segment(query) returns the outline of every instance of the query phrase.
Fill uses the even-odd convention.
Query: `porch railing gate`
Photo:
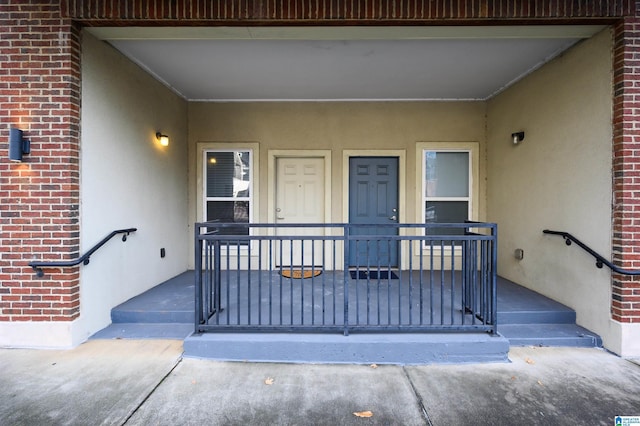
[[[489,223],[470,222],[455,224],[399,224],[377,225],[329,224],[254,224],[205,222],[195,224],[195,267],[196,273],[195,310],[195,332],[340,332],[347,336],[350,332],[497,332],[496,291],[497,225]],[[392,265],[388,253],[397,249],[399,265]],[[373,229],[379,230],[391,227],[380,235],[362,235]],[[359,249],[360,254],[350,261],[349,248]]]

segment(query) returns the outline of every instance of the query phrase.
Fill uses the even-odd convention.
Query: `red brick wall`
[[[628,18],[615,25],[614,58],[614,86],[613,171],[614,175],[613,192],[613,262],[623,268],[640,270],[640,18]],[[612,295],[611,310],[613,319],[624,323],[640,323],[640,278],[636,277],[614,274],[612,282]]]
[[[134,21],[147,20],[207,22],[214,20],[226,21],[225,25],[254,23],[279,24],[286,22],[296,24],[313,24],[344,23],[348,21],[373,23],[419,21],[447,21],[500,20],[516,18],[529,19],[560,18],[568,17],[579,18],[617,17],[629,14],[634,6],[633,0],[226,0],[136,0],[124,1],[92,0],[64,0],[63,7],[68,16],[84,20],[105,20]]]
[[[69,321],[79,316],[79,268],[52,269],[42,280],[37,278],[27,263],[34,259],[61,260],[77,257],[79,242],[79,120],[80,98],[80,34],[69,19],[62,19],[58,1],[34,1],[4,0],[0,5],[0,134],[0,321]],[[7,152],[10,126],[20,128],[31,142],[31,155],[25,155],[22,163],[9,162]]]
[[[201,25],[277,25],[384,24],[571,23],[616,22],[614,120],[614,262],[623,268],[640,268],[640,232],[640,50],[640,19],[618,19],[635,14],[636,3],[630,0],[248,0],[128,0],[65,0],[61,1],[4,0],[0,5],[0,201],[0,321],[70,321],[79,315],[79,268],[47,269],[45,277],[38,279],[26,264],[33,259],[66,260],[79,256],[79,210],[80,29],[72,20],[88,25],[136,24]],[[614,275],[612,291],[612,318],[622,322],[640,322],[640,279]],[[9,126],[21,128],[32,142],[32,152],[23,163],[11,163],[6,159]]]

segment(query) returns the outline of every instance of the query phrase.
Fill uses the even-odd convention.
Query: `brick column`
[[[79,256],[79,133],[80,95],[80,32],[70,19],[61,18],[59,1],[4,0],[0,5],[0,124],[0,263],[0,322],[33,321],[71,321],[79,316],[79,268],[48,269],[43,279],[36,277],[28,262],[35,259],[68,260]],[[22,164],[8,161],[8,141],[10,126],[24,130],[24,136],[31,140],[31,153],[24,156]]]
[[[614,69],[613,152],[613,262],[623,268],[640,270],[640,18],[626,18],[614,27]],[[622,323],[640,323],[640,277],[636,277],[614,274],[612,281],[611,315],[613,319]]]

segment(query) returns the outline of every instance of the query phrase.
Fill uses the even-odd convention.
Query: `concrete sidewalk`
[[[0,349],[0,425],[190,425],[361,425],[384,424],[413,425],[462,425],[565,424],[613,425],[615,415],[640,416],[640,366],[598,349],[570,348],[512,348],[509,363],[409,366],[334,365],[234,363],[182,358],[182,342],[165,340],[92,340],[70,351],[49,351]]]

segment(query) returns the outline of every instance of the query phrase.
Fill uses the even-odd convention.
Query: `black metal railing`
[[[43,268],[47,268],[50,267],[55,268],[76,266],[81,263],[85,265],[89,264],[91,255],[99,249],[116,235],[123,234],[122,239],[123,243],[127,240],[127,236],[131,233],[137,231],[137,228],[129,228],[123,229],[115,230],[95,245],[79,258],[67,261],[33,261],[28,264],[35,270],[38,277],[42,277],[44,274]]]
[[[249,224],[208,222],[195,224],[195,242],[196,298],[195,333],[232,331],[313,332],[385,332],[474,331],[497,333],[496,290],[497,228],[495,224],[481,223],[445,224],[394,224],[373,226],[382,235],[371,235],[372,225],[328,224]],[[451,231],[447,235],[433,234],[444,230]]]
[[[620,274],[627,275],[640,275],[640,270],[629,270],[618,267],[609,261],[571,234],[566,232],[547,230],[543,230],[544,234],[556,235],[560,236],[565,240],[565,244],[569,246],[573,243],[575,243],[584,250],[596,259],[596,267],[601,269],[605,265],[613,271]]]

